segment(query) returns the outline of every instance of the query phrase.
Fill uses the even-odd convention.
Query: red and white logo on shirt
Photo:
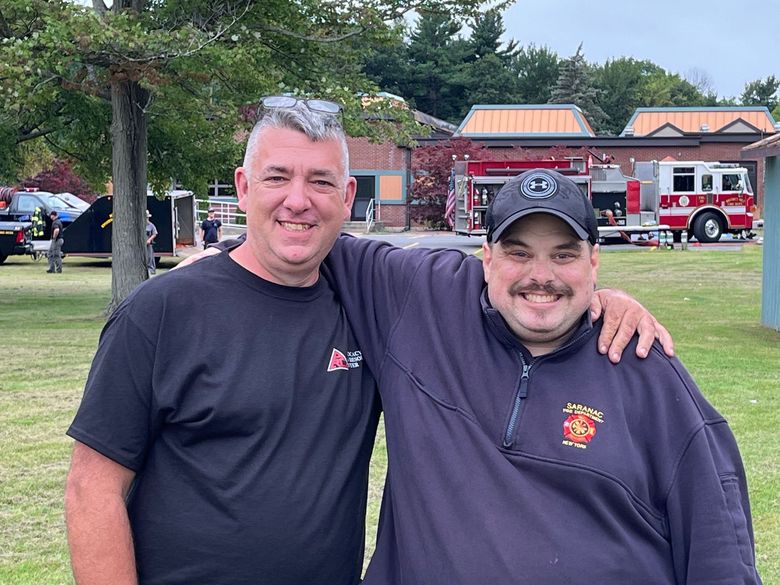
[[[327,372],[330,372],[338,370],[347,370],[360,367],[360,362],[363,360],[361,351],[348,351],[346,354],[335,348],[333,348],[330,357]]]
[[[342,352],[335,348],[333,348],[329,362],[327,372],[338,370],[348,370],[349,366],[346,357]]]

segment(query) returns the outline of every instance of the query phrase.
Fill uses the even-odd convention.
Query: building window
[[[215,180],[208,185],[208,198],[230,197],[235,198],[236,196],[234,185],[227,183],[222,183],[217,180]]]

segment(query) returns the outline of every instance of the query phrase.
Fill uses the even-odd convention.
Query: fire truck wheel
[[[708,243],[717,242],[720,238],[723,232],[723,225],[719,216],[713,212],[704,212],[696,218],[693,227],[693,234],[700,243]]]

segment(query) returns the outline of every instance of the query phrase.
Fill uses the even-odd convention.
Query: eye
[[[511,257],[517,259],[525,259],[530,258],[530,254],[526,251],[521,249],[514,249],[516,250],[511,250],[506,253]]]
[[[561,262],[567,262],[577,259],[578,255],[572,252],[560,252],[554,256],[554,260]]]
[[[328,180],[324,179],[316,179],[311,182],[315,185],[315,186],[325,188],[331,188],[336,187],[334,183]]]

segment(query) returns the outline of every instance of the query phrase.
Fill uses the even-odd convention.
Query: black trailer
[[[176,256],[178,248],[195,245],[196,223],[195,215],[196,211],[195,198],[191,191],[171,191],[161,200],[152,195],[147,195],[147,209],[151,214],[151,220],[159,232],[154,245],[155,257]],[[112,253],[113,196],[108,195],[99,198],[71,224],[65,228],[63,234],[64,239],[63,254],[82,256],[107,257]]]

